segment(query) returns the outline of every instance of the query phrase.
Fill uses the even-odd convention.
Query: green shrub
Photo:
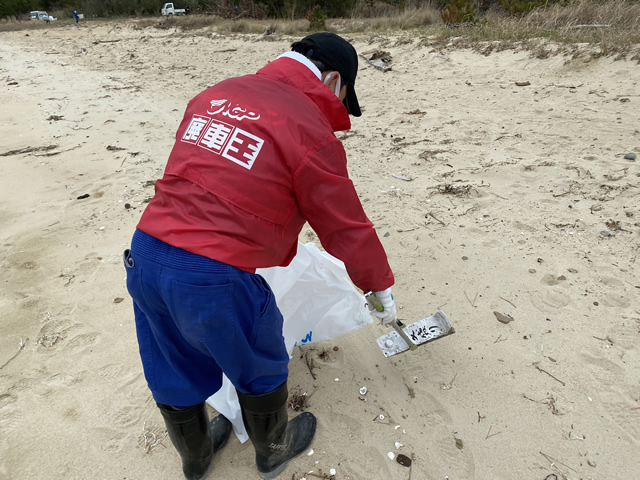
[[[444,8],[441,12],[441,17],[444,23],[447,24],[471,22],[475,22],[477,20],[476,7],[475,3],[471,0],[448,0]]]
[[[327,18],[320,7],[317,5],[310,10],[306,18],[309,22],[309,31],[322,31],[326,30],[326,22]]]

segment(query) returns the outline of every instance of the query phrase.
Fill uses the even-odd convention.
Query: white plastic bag
[[[283,334],[290,357],[294,346],[336,338],[363,327],[373,322],[364,298],[351,283],[343,263],[325,252],[321,252],[313,243],[299,244],[296,256],[289,266],[258,269],[256,273],[262,275],[269,284],[274,293],[279,308],[284,318]],[[243,444],[248,438],[242,419],[236,390],[225,375],[221,389],[207,400],[210,405],[231,421],[238,438]]]

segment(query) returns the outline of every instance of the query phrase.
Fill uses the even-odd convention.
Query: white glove
[[[387,288],[385,291],[374,292],[378,300],[384,308],[384,310],[380,312],[370,307],[370,313],[374,316],[381,319],[383,324],[388,324],[397,319],[397,315],[396,306],[391,292],[391,288]]]

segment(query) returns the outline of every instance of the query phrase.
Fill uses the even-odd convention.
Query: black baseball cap
[[[333,33],[327,32],[313,33],[299,41],[292,44],[292,50],[324,63],[328,69],[338,71],[346,85],[347,89],[347,93],[343,102],[349,114],[357,117],[361,116],[361,110],[356,95],[354,86],[358,68],[358,58],[355,48],[347,41],[341,37]]]

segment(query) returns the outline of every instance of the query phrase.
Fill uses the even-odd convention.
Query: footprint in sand
[[[527,187],[521,184],[516,182],[516,183],[509,185],[507,188],[510,195],[524,197],[528,195]],[[530,231],[534,231],[538,230],[537,228],[533,227],[528,227],[527,230]],[[533,230],[529,230],[529,228],[533,228]]]
[[[514,227],[520,231],[533,232],[537,232],[538,228],[531,226],[528,225],[518,221],[515,221],[513,225],[514,225]]]
[[[608,336],[613,342],[615,346],[618,346],[628,351],[632,351],[637,349],[640,332],[640,319],[623,318],[616,318],[612,321],[612,325],[608,332]]]
[[[559,309],[560,309],[569,305],[570,301],[569,297],[565,294],[556,290],[546,290],[542,292],[536,291],[530,292],[530,299],[534,307],[544,313],[552,313]]]
[[[363,454],[354,458],[350,457],[345,466],[346,470],[341,474],[345,475],[350,473],[355,478],[393,478],[387,452],[376,448],[367,440],[370,436],[362,426],[371,424],[370,417],[366,422],[361,419],[339,413],[336,409],[331,409],[331,414],[322,416],[323,429],[316,432],[315,445],[328,445],[335,441],[331,437],[337,432],[349,436],[348,442],[361,442],[371,447],[363,449]],[[391,427],[384,425],[376,425],[380,428],[386,429]]]
[[[141,398],[145,396],[148,388],[141,369],[132,369],[128,366],[113,364],[107,364],[99,369],[97,373],[103,380],[106,386],[112,383],[113,393],[122,393],[126,395],[130,398]]]
[[[65,373],[59,374],[55,374],[49,377],[44,380],[43,379],[41,384],[56,388],[62,386],[69,387],[73,387],[73,386],[83,382],[89,371],[85,371],[77,372],[73,374]]]
[[[108,440],[104,441],[100,446],[103,451],[113,453],[122,451],[126,447],[130,446],[131,442],[131,433],[126,433],[115,430],[103,428],[99,428],[98,430],[102,430],[105,436],[109,436]],[[147,436],[147,447],[144,447],[144,436],[141,434],[144,449],[149,448],[149,445],[156,441],[155,447],[162,441],[162,445],[166,446],[172,442],[166,437],[164,430],[159,428],[158,430],[162,430],[155,434],[155,438],[152,434]]]
[[[100,341],[100,334],[97,332],[84,332],[84,326],[78,323],[74,323],[70,325],[70,321],[64,319],[60,320],[52,319],[45,322],[40,331],[36,340],[36,344],[39,352],[51,351],[60,348],[72,348],[85,347],[94,345]]]
[[[89,332],[76,335],[70,338],[66,344],[67,348],[81,347],[85,347],[92,346],[100,342],[101,335],[97,332]]]
[[[429,465],[428,473],[435,478],[445,478],[445,477],[470,480],[475,478],[475,462],[471,450],[467,447],[460,449],[456,446],[456,442],[452,434],[451,419],[447,411],[443,408],[438,406],[438,402],[430,397],[427,404],[434,407],[426,414],[425,421],[428,428],[428,439],[425,448],[425,460]]]
[[[21,428],[23,414],[16,404],[18,397],[12,394],[6,393],[0,395],[0,431],[2,431],[5,438],[9,436],[10,432],[15,430]]]
[[[603,277],[600,282],[607,287],[607,290],[602,293],[598,296],[601,304],[608,307],[629,308],[631,303],[629,296],[625,292],[625,283],[617,278],[613,277]]]
[[[598,382],[598,391],[605,390],[609,387],[623,383],[624,379],[624,369],[606,358],[598,358],[586,354],[582,354],[583,364],[586,368],[590,377]]]
[[[558,309],[566,307],[570,302],[570,296],[560,290],[565,286],[565,280],[562,280],[558,275],[550,274],[545,274],[540,281],[541,284],[551,288],[546,289],[542,291],[535,291],[529,292],[532,304],[539,310],[544,313],[551,313]]]
[[[485,241],[481,242],[483,246],[488,248],[495,249],[502,248],[503,246],[502,242],[499,241],[495,239],[487,241]]]
[[[107,418],[111,418],[114,426],[128,427],[132,428],[139,423],[140,419],[140,408],[128,406],[122,407],[118,406],[117,410],[112,412],[111,411]]]
[[[109,381],[113,380],[120,386],[129,386],[134,385],[139,382],[142,376],[142,369],[133,369],[128,365],[123,365],[110,363],[105,365],[98,370],[98,375],[104,380]]]
[[[116,430],[111,430],[103,429],[109,434],[110,438],[101,444],[101,449],[106,452],[117,452],[122,451],[128,442],[130,435]],[[159,436],[156,435],[156,439],[159,439],[165,434],[161,432]],[[153,439],[153,436],[150,437]]]
[[[584,364],[591,376],[598,384],[591,395],[596,400],[603,415],[613,420],[619,428],[636,442],[640,442],[640,409],[638,409],[638,401],[633,399],[638,397],[638,393],[624,390],[630,383],[625,381],[625,370],[608,359],[594,357],[583,353]]]
[[[325,421],[328,426],[327,432],[335,431],[333,432],[339,431],[351,436],[354,438],[363,438],[363,426],[366,424],[359,419],[339,412],[339,407],[331,406],[329,409],[330,414],[323,417],[323,421]]]
[[[627,297],[618,293],[603,293],[598,296],[601,305],[608,307],[623,308],[629,308],[631,304],[631,300]]]
[[[638,407],[638,402],[623,393],[609,391],[598,394],[602,405],[602,409],[603,413],[613,420],[620,429],[630,437],[635,442],[640,443],[640,410]]]
[[[366,448],[363,454],[358,456],[357,464],[353,462],[349,459],[350,466],[349,464],[350,473],[348,470],[343,473],[351,474],[351,477],[345,475],[345,478],[358,478],[365,472],[364,478],[393,478],[390,468],[390,462],[387,457],[387,453],[374,448]]]

